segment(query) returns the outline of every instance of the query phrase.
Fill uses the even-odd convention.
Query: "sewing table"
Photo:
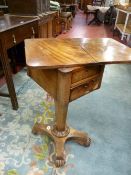
[[[80,97],[100,88],[101,83],[105,65],[108,64],[119,64],[124,63],[126,64],[131,63],[131,49],[124,45],[112,39],[105,38],[103,39],[89,39],[85,38],[63,39],[52,39],[29,39],[25,40],[25,45],[26,59],[28,70],[28,75],[35,81],[54,98],[55,104],[55,122],[52,126],[51,124],[45,125],[38,121],[34,126],[32,130],[34,134],[43,134],[45,133],[53,139],[55,143],[56,150],[56,154],[55,165],[58,167],[65,165],[65,158],[64,145],[67,140],[72,140],[84,146],[90,146],[91,140],[87,134],[70,127],[67,123],[66,119],[67,119],[68,106],[70,102],[79,98]],[[85,121],[81,121],[80,125]]]

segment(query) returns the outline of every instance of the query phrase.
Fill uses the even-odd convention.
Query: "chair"
[[[89,25],[94,22],[97,22],[95,23],[100,24],[101,23],[97,17],[97,16],[99,9],[95,8],[94,6],[88,5],[87,4],[86,18],[86,24],[88,21],[88,17],[89,15],[93,15],[94,16],[93,19],[87,24]]]
[[[104,21],[104,17],[109,8],[109,7],[94,6],[88,5],[87,6],[86,21],[87,23],[88,17],[89,14],[93,14],[94,16],[94,18],[87,24],[89,25],[94,22],[98,24],[105,22]]]
[[[72,24],[72,13],[70,12],[61,12],[60,16],[61,24],[65,25],[64,26],[64,33],[65,33],[71,28]]]
[[[65,12],[71,12],[73,17],[75,17],[77,6],[77,5],[72,3],[70,4],[61,4],[61,10]]]
[[[88,10],[88,8],[85,12],[86,16],[86,24],[88,21],[88,16],[91,15],[95,15],[96,11],[95,13],[95,10]]]

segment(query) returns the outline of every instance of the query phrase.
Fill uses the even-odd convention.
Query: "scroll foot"
[[[55,144],[56,151],[55,155],[55,159],[54,162],[56,167],[60,167],[65,165],[64,164],[66,163],[66,157],[64,147],[66,141],[71,140],[76,142],[81,145],[86,147],[90,146],[91,140],[86,133],[76,130],[72,128],[67,127],[65,131],[59,131],[55,130],[55,126],[45,125],[38,123],[36,123],[33,128],[32,131],[33,134],[38,135],[36,134],[41,134],[41,135],[45,134],[52,138],[54,140]]]
[[[63,157],[57,157],[56,155],[55,166],[57,167],[61,167],[65,165],[65,158]]]
[[[70,130],[70,134],[68,136],[67,140],[71,140],[76,142],[81,145],[86,147],[90,146],[91,142],[91,139],[87,136],[89,135],[85,133],[74,129],[72,127]]]

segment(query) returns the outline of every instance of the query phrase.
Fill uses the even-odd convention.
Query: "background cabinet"
[[[7,0],[8,7],[9,13],[13,14],[22,15],[22,14],[27,15],[38,15],[43,13],[49,11],[50,7],[50,0]]]
[[[127,41],[129,41],[131,34],[131,9],[130,11],[127,9],[121,9],[117,8],[117,16],[114,29],[118,29],[122,35],[121,38],[122,41],[124,38],[125,37],[127,37]]]

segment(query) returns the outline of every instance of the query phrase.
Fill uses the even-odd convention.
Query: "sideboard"
[[[8,15],[3,15],[5,16],[0,16],[0,59],[4,73],[9,93],[10,94],[0,93],[0,96],[9,97],[10,97],[13,109],[17,110],[18,108],[18,103],[15,90],[13,81],[12,77],[12,73],[10,67],[10,65],[7,52],[8,49],[18,44],[23,41],[27,38],[31,38],[38,37],[38,18],[31,17],[27,17]]]

